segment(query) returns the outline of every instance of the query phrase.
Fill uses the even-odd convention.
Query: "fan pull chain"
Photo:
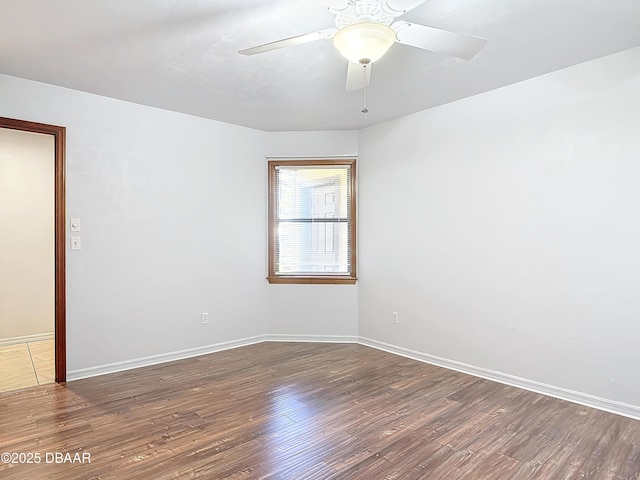
[[[367,75],[366,69],[368,64],[363,64],[363,108],[361,111],[364,117],[364,120],[367,121],[367,115],[368,111],[367,104],[367,83],[366,81]]]

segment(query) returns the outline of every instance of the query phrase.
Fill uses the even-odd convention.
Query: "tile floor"
[[[53,383],[55,374],[54,365],[55,358],[54,347],[54,339],[34,342],[0,346],[0,392],[15,390],[48,383]]]

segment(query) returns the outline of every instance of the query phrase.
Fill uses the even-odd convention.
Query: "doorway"
[[[65,151],[66,131],[65,127],[0,117],[0,128],[10,129],[49,135],[53,136],[53,151],[54,215],[53,229],[54,249],[54,313],[54,355],[55,381],[59,383],[66,381],[66,315],[65,232],[66,223],[65,218]]]

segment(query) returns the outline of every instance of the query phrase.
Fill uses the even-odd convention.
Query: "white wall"
[[[268,287],[269,310],[267,332],[277,338],[289,336],[324,336],[328,339],[356,339],[358,332],[358,285],[299,285],[273,284]],[[336,131],[334,132],[284,132],[270,133],[267,138],[266,155],[273,156],[312,156],[357,154],[357,131]],[[264,182],[267,183],[267,166],[265,158],[263,168]],[[264,265],[264,278],[267,274],[267,264],[265,260]],[[265,203],[264,207],[265,217],[267,212]],[[267,242],[266,232],[263,240]]]
[[[640,384],[638,380],[640,315],[640,47],[545,76],[363,130],[359,136],[360,172],[360,239],[359,333],[362,337],[571,390],[640,406]],[[399,312],[400,324],[392,325],[391,311]]]
[[[25,80],[0,75],[0,103],[3,116],[64,126],[67,130],[67,216],[81,218],[82,251],[67,251],[67,363],[71,371],[255,336],[266,333],[267,285],[264,274],[266,217],[265,212],[266,184],[264,175],[265,133]],[[210,325],[200,325],[200,312],[209,312]]]
[[[36,335],[52,335],[54,329],[54,136],[0,128],[0,342],[14,340]]]

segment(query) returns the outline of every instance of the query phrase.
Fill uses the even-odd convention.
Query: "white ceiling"
[[[369,115],[366,124],[362,116],[362,91],[344,91],[347,64],[329,39],[249,57],[240,55],[236,51],[259,44],[334,26],[334,16],[314,0],[0,0],[0,73],[269,131],[357,129],[520,81],[592,59],[640,45],[640,0],[428,0],[400,19],[488,38],[485,48],[469,62],[397,44],[373,66],[368,98]]]

